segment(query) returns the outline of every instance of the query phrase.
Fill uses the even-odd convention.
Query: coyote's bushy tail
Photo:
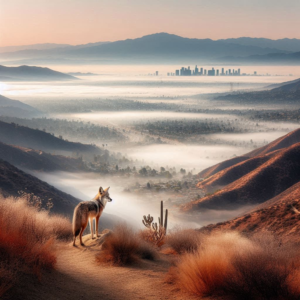
[[[81,228],[81,218],[82,214],[81,214],[79,205],[75,207],[73,217],[72,226],[73,234],[75,237],[79,235]]]

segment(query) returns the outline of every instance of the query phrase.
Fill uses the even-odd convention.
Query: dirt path
[[[16,288],[10,291],[5,299],[52,299],[91,299],[119,300],[150,299],[156,300],[165,299],[184,300],[194,298],[179,291],[173,286],[163,282],[170,265],[165,256],[154,262],[144,260],[132,267],[125,267],[105,266],[95,263],[95,255],[99,250],[98,242],[92,241],[86,237],[85,240],[86,247],[73,247],[69,244],[60,245],[58,251],[58,258],[56,270],[43,275],[41,283],[36,282],[33,278],[27,278]]]

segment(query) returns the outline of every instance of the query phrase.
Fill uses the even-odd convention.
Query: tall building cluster
[[[241,74],[241,70],[240,69],[234,70],[236,69],[231,69],[225,70],[223,67],[221,70],[213,68],[209,70],[204,69],[202,68],[198,68],[196,64],[194,71],[193,69],[192,71],[189,65],[187,68],[183,67],[180,70],[176,70],[175,73],[168,73],[168,75],[183,76],[240,76],[245,74]]]

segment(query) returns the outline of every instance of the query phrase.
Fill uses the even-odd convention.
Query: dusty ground
[[[58,257],[56,270],[42,275],[41,283],[32,277],[27,277],[16,287],[10,290],[4,299],[28,299],[32,300],[37,299],[56,299],[90,299],[121,300],[145,299],[149,300],[170,299],[178,300],[197,299],[180,291],[173,286],[164,282],[165,277],[170,265],[169,259],[163,254],[159,260],[153,262],[144,260],[130,267],[121,267],[100,265],[95,262],[95,255],[99,250],[99,240],[91,240],[89,235],[84,238],[85,247],[80,246],[74,247],[70,244],[64,244],[58,245],[57,253]]]

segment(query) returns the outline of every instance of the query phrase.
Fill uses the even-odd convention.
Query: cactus
[[[161,206],[160,217],[158,217],[158,223],[153,223],[153,218],[149,213],[147,217],[144,214],[142,222],[143,223],[145,227],[149,228],[153,233],[154,238],[157,244],[163,239],[166,234],[167,230],[168,214],[168,209],[166,209],[165,214],[165,218],[164,220],[163,211],[163,201],[161,201]]]
[[[147,218],[144,214],[142,222],[146,227],[151,229],[151,225],[153,221],[153,217],[148,214]]]
[[[165,233],[167,232],[167,228],[168,216],[168,209],[166,209],[165,214],[165,221],[164,225]]]

